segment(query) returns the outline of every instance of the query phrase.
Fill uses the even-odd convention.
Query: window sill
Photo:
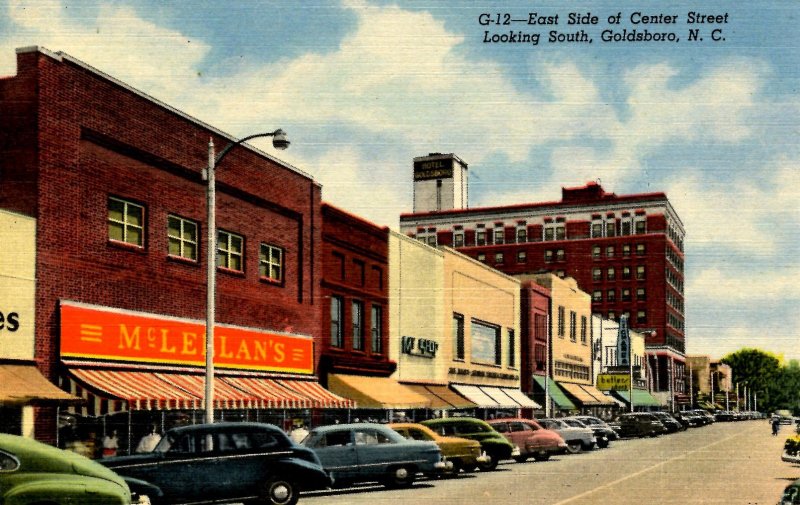
[[[218,272],[237,277],[241,277],[244,278],[245,276],[245,272],[240,270],[235,270],[224,267],[218,266],[217,269]]]
[[[283,279],[279,280],[276,280],[268,277],[260,276],[259,281],[266,284],[278,287],[284,287],[285,284]]]
[[[107,244],[109,246],[133,252],[144,254],[147,252],[144,246],[116,240],[108,239]]]
[[[167,256],[167,260],[173,262],[186,265],[193,266],[199,266],[199,262],[193,259],[169,254]]]

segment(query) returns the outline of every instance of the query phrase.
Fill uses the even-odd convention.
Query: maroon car
[[[553,454],[562,454],[566,452],[567,445],[561,436],[554,431],[544,428],[534,420],[519,418],[504,418],[487,421],[495,430],[502,434],[512,443],[520,448],[520,455],[513,458],[518,462],[525,462],[530,456],[539,461],[545,461]]]

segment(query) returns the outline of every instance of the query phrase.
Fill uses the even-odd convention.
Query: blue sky
[[[720,356],[743,347],[757,347],[800,360],[800,207],[798,194],[800,47],[798,4],[788,1],[739,3],[703,1],[703,14],[728,14],[727,24],[687,26],[686,17],[698,2],[580,2],[570,9],[552,1],[524,2],[349,1],[296,3],[272,1],[217,2],[0,0],[0,76],[15,73],[14,48],[35,45],[65,52],[197,118],[239,137],[280,127],[289,132],[292,148],[277,155],[314,176],[323,186],[324,200],[396,229],[399,213],[411,211],[411,159],[429,152],[454,152],[470,164],[472,206],[560,199],[560,188],[598,179],[606,190],[618,193],[665,191],[687,227],[686,294],[688,352]],[[674,31],[682,41],[675,43],[602,43],[602,30]],[[481,26],[480,13],[526,18],[530,12],[559,16],[559,26]],[[483,44],[484,31],[507,34],[508,30],[541,33],[540,44]],[[550,44],[545,41],[551,28],[566,33],[585,29],[592,44]],[[678,15],[676,24],[633,25],[631,13]],[[567,26],[569,12],[591,13],[599,17],[597,26]],[[703,42],[688,42],[689,28],[700,28]],[[711,42],[711,29],[720,27],[725,41]],[[606,19],[621,12],[621,25],[610,25]],[[270,151],[269,142],[253,144]]]

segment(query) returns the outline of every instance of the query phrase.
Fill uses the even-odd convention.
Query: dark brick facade
[[[58,308],[60,299],[199,320],[205,318],[206,202],[201,170],[207,163],[207,145],[212,137],[218,152],[233,139],[66,56],[29,49],[18,53],[18,74],[0,82],[0,207],[37,218],[36,358],[44,375],[54,381],[58,370],[59,319]],[[309,176],[257,151],[242,147],[232,150],[217,169],[217,227],[244,236],[244,274],[221,271],[217,277],[217,322],[318,336],[320,331],[319,300],[320,188]],[[108,240],[108,197],[112,195],[144,206],[145,226],[144,247],[125,247]],[[199,251],[197,262],[168,258],[167,216],[172,213],[199,223]],[[262,242],[282,248],[285,254],[282,282],[268,282],[259,277],[259,247]]]
[[[388,237],[388,228],[378,226],[328,204],[322,204],[322,244],[321,248],[322,266],[322,328],[320,344],[322,356],[319,368],[320,381],[327,385],[327,374],[337,372],[368,375],[389,376],[396,369],[396,363],[389,360]],[[354,302],[362,307],[361,346],[354,337]],[[378,309],[380,317],[378,342],[374,344],[372,326],[373,306]],[[335,297],[340,307],[338,324],[332,324],[336,311],[330,310]],[[338,331],[338,336],[332,335]]]
[[[524,281],[521,286],[521,365],[520,376],[522,377],[521,388],[523,392],[533,393],[533,375],[546,376],[548,368],[549,328],[549,318],[551,299],[550,290],[531,281]]]

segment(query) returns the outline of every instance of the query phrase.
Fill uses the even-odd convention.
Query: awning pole
[[[56,417],[55,421],[56,433],[56,447],[60,447],[60,431],[59,427],[60,415],[60,409],[61,411],[60,405],[57,405],[56,410]]]
[[[132,427],[132,413],[130,409],[130,405],[129,402],[127,406],[128,408],[128,420],[127,439],[128,437],[127,450],[129,456],[131,453],[132,435],[131,431]]]

